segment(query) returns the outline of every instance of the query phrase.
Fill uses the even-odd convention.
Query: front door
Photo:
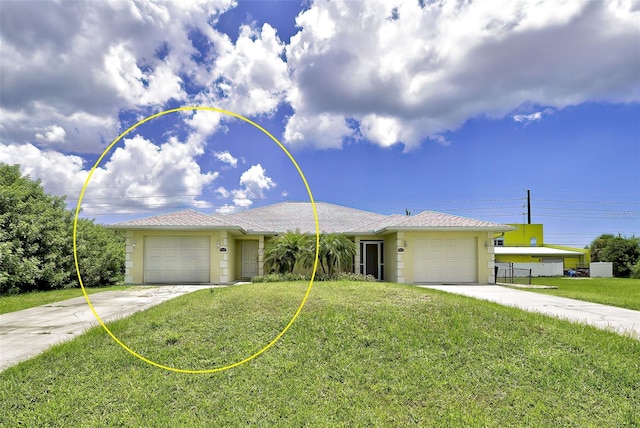
[[[241,276],[244,278],[251,278],[258,275],[258,242],[254,241],[242,241],[241,253],[242,251]]]
[[[379,241],[361,241],[360,248],[361,252],[360,257],[361,263],[360,272],[365,275],[370,275],[379,280],[384,280],[384,263],[383,242]]]

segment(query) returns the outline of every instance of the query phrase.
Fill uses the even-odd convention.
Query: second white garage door
[[[144,283],[210,283],[210,237],[192,236],[187,237],[175,236],[150,236],[145,238],[144,247]]]
[[[477,249],[476,238],[432,238],[416,240],[414,246],[414,282],[443,283],[472,283],[477,282]]]

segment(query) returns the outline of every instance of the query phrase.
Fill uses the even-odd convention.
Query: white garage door
[[[472,283],[477,282],[477,251],[476,238],[431,238],[416,240],[414,246],[414,282],[445,283]]]
[[[169,236],[151,236],[145,237],[144,252],[144,283],[210,283],[210,238],[197,236],[191,237]]]

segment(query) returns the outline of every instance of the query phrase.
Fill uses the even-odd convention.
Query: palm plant
[[[321,268],[324,275],[332,276],[337,272],[350,270],[356,251],[354,242],[342,234],[335,233],[333,234],[324,234],[320,235],[320,241],[318,259]],[[316,242],[316,238],[310,236],[304,239],[304,244],[301,248],[300,261],[304,267],[308,268],[312,267],[315,260]]]
[[[344,235],[335,233],[337,234],[332,234],[324,235],[324,244],[322,241],[320,246],[322,259],[325,261],[327,269],[325,273],[330,276],[334,276],[334,273],[349,270],[352,265],[356,253],[355,244],[348,238]]]
[[[267,268],[281,274],[289,273],[293,272],[296,263],[301,253],[304,243],[304,236],[293,232],[289,232],[277,236],[268,242],[264,251],[264,261]]]

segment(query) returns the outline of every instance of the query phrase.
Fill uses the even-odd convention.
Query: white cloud
[[[130,50],[123,43],[110,48],[104,59],[104,69],[102,73],[105,79],[126,102],[125,106],[137,106],[160,105],[171,99],[183,100],[186,95],[182,88],[182,79],[172,71],[170,61],[161,62],[157,64],[153,72],[143,72],[139,66],[136,58]]]
[[[364,137],[372,141],[378,142],[381,146],[388,147],[398,142],[403,140],[402,135],[403,132],[402,125],[398,119],[389,116],[383,117],[374,114],[370,114],[363,117],[360,123],[360,128]]]
[[[527,115],[519,114],[513,116],[513,119],[518,122],[539,121],[542,117],[542,116],[541,112],[537,112]]]
[[[156,2],[151,0],[131,0],[111,2],[37,2],[4,1],[0,18],[0,100],[0,142],[15,145],[38,143],[44,152],[52,149],[82,153],[98,153],[120,132],[119,114],[124,110],[142,114],[158,110],[173,101],[219,107],[247,116],[272,115],[282,103],[288,103],[293,112],[286,123],[283,140],[290,145],[340,149],[346,139],[362,137],[385,148],[400,142],[409,150],[429,139],[442,142],[442,135],[476,116],[523,118],[534,113],[521,111],[523,105],[559,108],[588,101],[625,102],[640,100],[640,90],[637,77],[640,9],[633,0],[590,2],[582,0],[499,0],[483,2],[426,1],[387,2],[383,0],[314,2],[296,18],[299,31],[286,46],[270,24],[241,26],[236,42],[215,28],[219,14],[236,6],[234,0]],[[186,124],[202,138],[220,129],[222,114],[199,111],[183,115]],[[195,34],[205,42],[195,46],[191,39]]]
[[[216,208],[216,213],[223,214],[231,214],[236,212],[240,210],[239,207],[232,205],[226,204],[221,207],[217,209]]]
[[[48,150],[42,150],[31,144],[16,146],[7,145],[0,143],[0,162],[8,164],[20,164],[22,173],[29,175],[33,179],[40,179],[46,192],[58,195],[66,195],[70,203],[78,197],[88,173],[84,168],[84,162],[79,156],[67,155]]]
[[[198,132],[201,136],[207,136],[212,134],[220,128],[220,124],[223,115],[217,112],[208,110],[198,110],[192,114],[190,118],[185,119],[184,122]]]
[[[106,144],[119,134],[118,123],[116,119],[108,116],[100,116],[81,111],[75,111],[69,114],[64,113],[51,106],[35,102],[23,110],[14,111],[0,107],[0,116],[4,119],[0,129],[0,141],[6,144],[22,144],[36,141],[43,146],[78,152],[98,152],[104,150]]]
[[[253,204],[253,202],[250,198],[246,190],[232,190],[233,196],[233,200],[234,206],[240,209],[247,208]]]
[[[214,191],[219,194],[220,197],[224,199],[228,198],[231,194],[228,190],[223,187],[219,187]]]
[[[317,2],[296,18],[300,29],[287,47],[288,64],[291,70],[292,85],[287,98],[294,110],[284,134],[286,142],[292,145],[310,144],[322,148],[341,146],[343,138],[358,134],[340,125],[342,120],[353,119],[364,137],[385,148],[400,141],[410,150],[427,138],[435,139],[444,132],[455,129],[470,118],[479,116],[504,117],[524,104],[549,106],[559,108],[592,100],[616,102],[640,101],[640,89],[635,71],[640,65],[636,43],[640,36],[640,10],[632,1],[590,2],[579,0],[554,1],[505,0],[486,2],[427,2],[422,9],[418,2],[339,1]],[[330,117],[333,124],[328,134],[313,131],[319,117]],[[395,8],[397,20],[387,19]]]
[[[223,151],[221,152],[214,152],[213,154],[218,161],[219,159],[219,161],[227,164],[234,168],[237,167],[238,160],[234,157],[231,155],[229,151]]]
[[[274,28],[265,23],[259,30],[246,25],[242,26],[235,45],[226,35],[219,35],[214,38],[215,51],[211,59],[212,65],[207,73],[199,72],[199,81],[210,89],[196,98],[203,104],[213,105],[247,116],[273,112],[284,99],[289,85],[288,66],[281,56],[286,46],[278,37]]]
[[[173,137],[158,146],[140,135],[124,140],[124,145],[115,150],[110,160],[96,169],[86,190],[82,205],[85,214],[136,212],[157,208],[176,207],[210,207],[209,203],[200,198],[204,188],[212,183],[218,176],[218,172],[202,172],[195,158],[203,153],[201,140],[192,136],[182,143]],[[15,146],[0,144],[0,161],[11,164],[19,163],[23,172],[29,174],[34,178],[40,178],[46,191],[59,195],[68,195],[68,204],[75,205],[88,174],[89,165],[84,165],[80,157],[51,151],[41,150],[31,144]]]
[[[57,143],[64,142],[66,135],[65,129],[57,125],[51,125],[45,133],[36,133],[35,138],[38,140],[50,143]]]
[[[276,186],[276,185],[270,177],[266,176],[266,170],[259,164],[252,166],[241,175],[240,180],[240,185],[243,187],[247,197],[260,199],[264,198],[264,191],[269,190]]]
[[[353,132],[347,125],[345,118],[340,115],[323,113],[316,115],[299,112],[292,116],[288,121],[284,134],[284,140],[290,144],[301,145],[313,145],[319,148],[327,149],[332,148],[341,148],[344,138],[350,136]]]
[[[517,114],[512,116],[513,120],[517,122],[522,122],[526,123],[530,122],[539,121],[543,118],[543,115],[549,115],[553,113],[552,109],[547,108],[541,111],[539,111],[529,114]]]
[[[215,211],[219,213],[226,213],[235,212],[250,207],[255,199],[263,199],[265,196],[265,191],[270,190],[277,186],[271,178],[266,175],[266,170],[259,164],[252,166],[241,174],[239,183],[241,187],[230,192],[233,197],[233,205],[226,204]],[[220,192],[218,193],[229,195],[227,191],[223,189],[224,193]]]
[[[434,135],[436,136],[431,136],[430,139],[437,142],[438,143],[443,146],[449,146],[451,143],[447,138],[442,135]]]
[[[150,0],[109,2],[38,2],[35,8],[33,2],[3,2],[0,29],[0,61],[2,111],[3,123],[0,129],[2,143],[22,144],[38,140],[53,148],[98,153],[104,148],[103,140],[111,141],[118,133],[118,114],[120,110],[144,106],[157,107],[172,99],[183,100],[186,96],[183,87],[183,76],[191,76],[199,70],[193,58],[199,54],[189,39],[189,31],[198,30],[211,39],[217,34],[210,25],[221,12],[235,6],[234,0],[171,2],[158,3]],[[65,130],[66,139],[47,138],[43,131],[57,125]],[[83,117],[93,119],[86,122]]]

